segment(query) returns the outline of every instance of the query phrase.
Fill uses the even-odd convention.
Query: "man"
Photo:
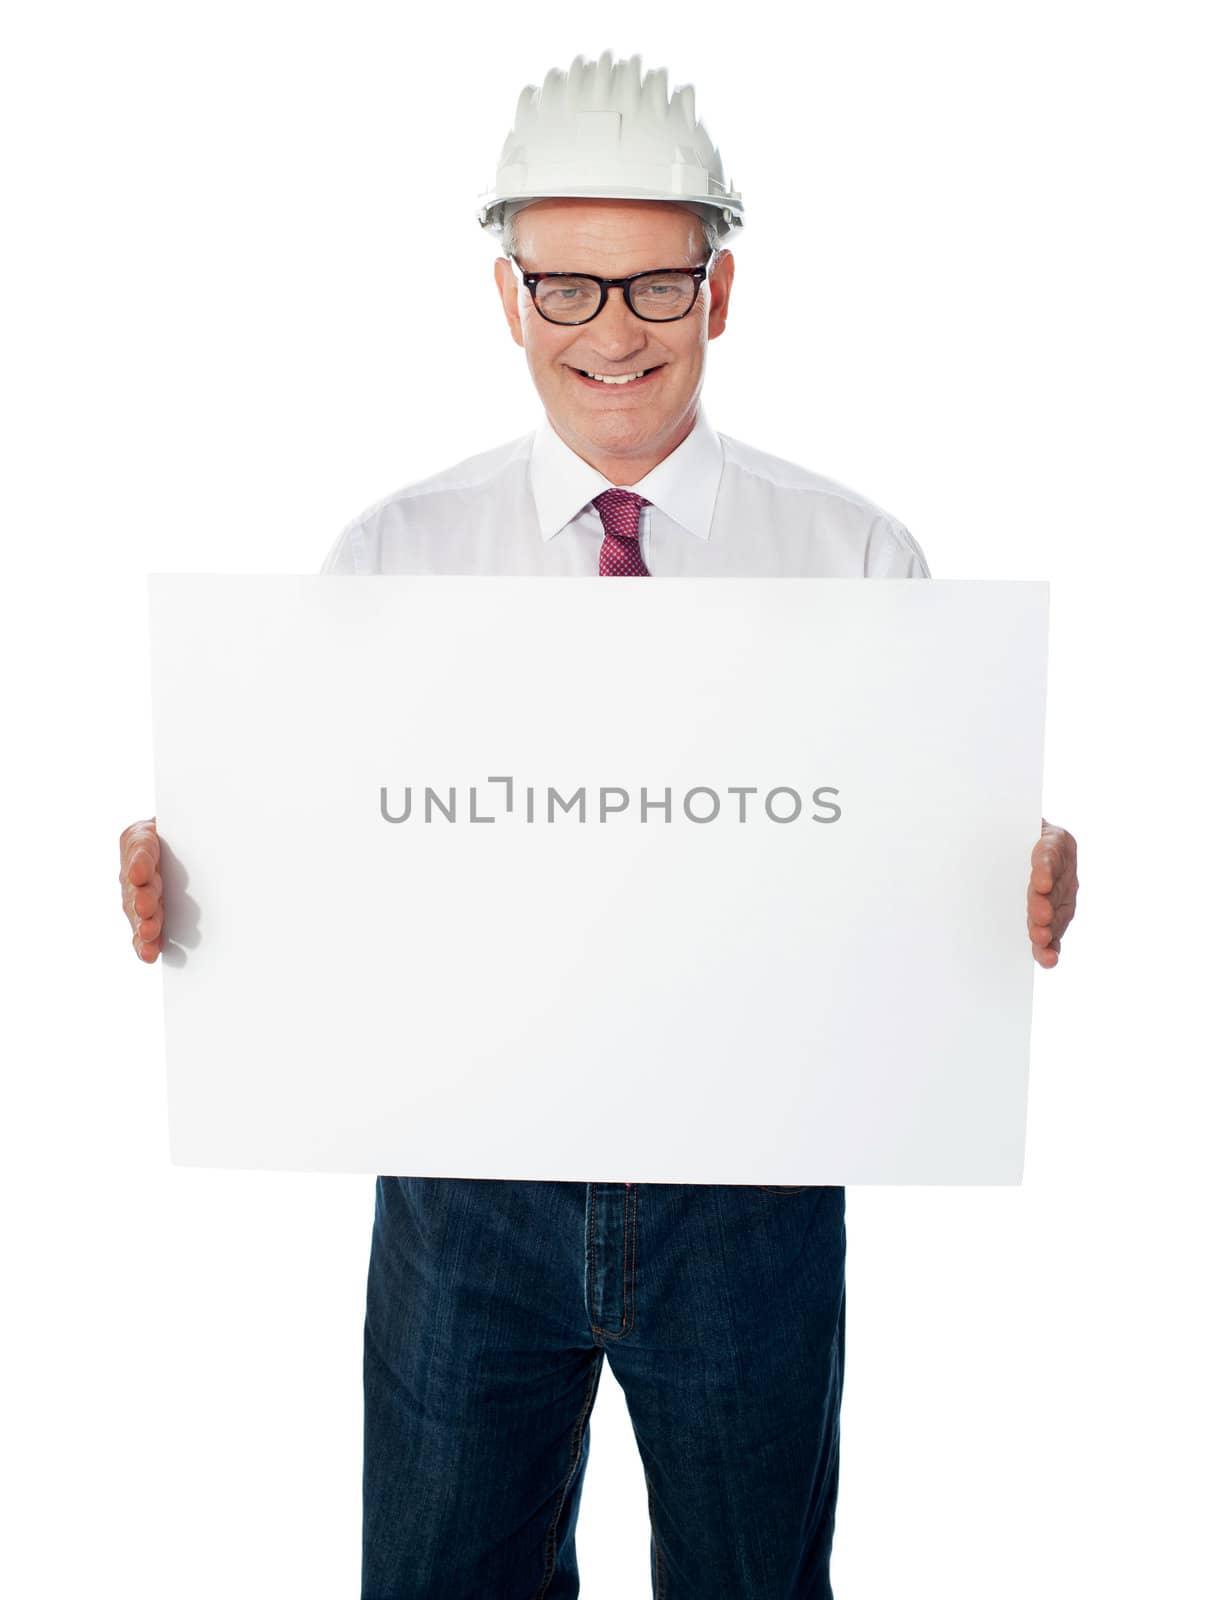
[[[844,1195],[842,1187],[518,1182],[379,1177],[365,1314],[364,1600],[555,1600],[578,1592],[574,1537],[594,1401],[605,1356],[622,1384],[644,1466],[652,1526],[651,1573],[657,1597],[829,1600],[844,1356]],[[929,577],[923,553],[902,524],[848,488],[714,432],[699,401],[708,341],[725,331],[735,262],[724,242],[741,224],[741,207],[683,89],[667,102],[664,76],[604,55],[525,93],[481,224],[498,234],[504,252],[493,269],[508,327],[525,356],[545,415],[537,430],[388,496],[348,525],[325,557],[326,573],[506,573],[620,576],[737,575]],[[1034,959],[1054,966],[1077,890],[1074,838],[1044,822],[1031,856],[1026,920]],[[138,954],[154,961],[163,932],[154,819],[123,832],[121,882]]]

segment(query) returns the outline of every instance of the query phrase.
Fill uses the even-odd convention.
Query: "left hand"
[[[1030,879],[1027,896],[1027,923],[1034,959],[1043,967],[1055,967],[1060,957],[1060,941],[1074,914],[1078,885],[1076,840],[1066,829],[1050,824],[1042,817],[1042,833],[1032,850]]]

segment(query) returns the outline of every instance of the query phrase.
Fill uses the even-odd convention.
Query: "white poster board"
[[[150,584],[156,800],[165,887],[164,995],[171,1154],[177,1164],[531,1180],[805,1184],[1018,1184],[1022,1175],[1034,965],[1024,917],[1031,849],[1040,832],[1048,605],[1046,583],[755,578],[606,583],[593,578],[153,575]]]

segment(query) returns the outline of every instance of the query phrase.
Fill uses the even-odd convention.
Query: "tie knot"
[[[650,504],[648,500],[628,489],[613,487],[595,496],[592,502],[598,510],[606,532],[617,537],[638,538],[640,507]]]

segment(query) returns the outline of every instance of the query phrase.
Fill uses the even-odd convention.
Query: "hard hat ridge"
[[[539,87],[527,85],[518,96],[514,124],[503,145],[493,188],[481,195],[477,221],[488,231],[499,236],[504,219],[532,200],[557,196],[586,196],[667,200],[715,213],[721,241],[743,225],[741,197],[725,180],[721,157],[696,113],[694,85],[681,85],[670,96],[666,67],[642,73],[640,54],[616,61],[607,49],[595,61],[578,54],[567,70],[552,67]]]

